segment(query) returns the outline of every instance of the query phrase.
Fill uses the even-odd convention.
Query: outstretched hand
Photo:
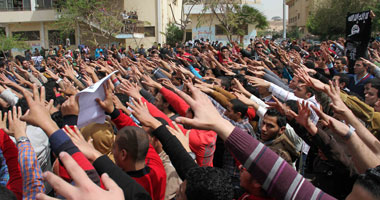
[[[127,103],[128,106],[133,110],[132,113],[140,122],[143,126],[149,127],[153,129],[155,129],[162,125],[161,122],[160,122],[151,115],[147,107],[146,103],[143,103],[141,99],[139,99],[138,102],[134,100],[132,100],[133,106],[131,103]]]
[[[50,172],[45,172],[43,175],[44,179],[50,183],[50,184],[58,194],[63,196],[69,200],[88,200],[109,199],[122,200],[124,199],[124,195],[122,190],[106,173],[102,174],[101,179],[104,185],[106,190],[104,190],[91,181],[85,172],[69,154],[65,152],[59,154],[60,159],[70,175],[73,179],[75,183],[75,186],[72,185],[56,175]],[[57,199],[48,196],[42,193],[36,195],[37,200],[48,200]]]
[[[195,128],[209,130],[213,130],[219,134],[221,138],[225,140],[229,135],[233,131],[234,127],[230,122],[221,117],[221,116],[206,94],[202,93],[201,91],[190,84],[186,84],[192,95],[191,97],[182,91],[178,91],[178,95],[184,99],[190,106],[194,113],[194,117],[193,119],[182,117],[176,118],[176,122],[183,124],[189,125]]]
[[[99,157],[103,155],[95,149],[92,142],[94,140],[90,139],[87,141],[86,142],[83,136],[77,126],[73,126],[75,127],[73,129],[66,125],[64,129],[64,130],[71,139],[72,141],[86,157],[91,162],[93,162]]]
[[[49,108],[46,107],[45,100],[45,88],[41,86],[41,90],[39,93],[36,85],[33,85],[33,97],[25,90],[22,91],[25,98],[28,104],[29,109],[20,119],[34,126],[40,127],[49,136],[59,129],[59,128],[56,123],[52,120],[49,112]]]
[[[114,109],[114,105],[112,97],[112,93],[109,80],[107,82],[103,84],[104,89],[105,93],[105,98],[104,100],[98,99],[100,98],[95,99],[96,101],[103,110],[107,113],[112,113]]]

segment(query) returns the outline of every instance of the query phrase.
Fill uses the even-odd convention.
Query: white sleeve
[[[0,98],[2,98],[12,106],[15,106],[17,103],[19,99],[16,94],[14,94],[10,89],[6,89],[0,94]]]

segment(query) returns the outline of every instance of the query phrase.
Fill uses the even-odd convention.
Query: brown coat
[[[271,150],[275,152],[287,162],[290,164],[292,164],[300,156],[300,152],[297,152],[294,144],[289,140],[285,134],[281,134],[271,142],[268,144],[265,145],[271,149]]]

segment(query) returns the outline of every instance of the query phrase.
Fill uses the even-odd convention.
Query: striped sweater
[[[325,200],[336,199],[313,186],[310,182],[306,180],[280,157],[263,144],[240,129],[236,127],[225,142],[226,146],[235,157],[242,163],[244,163],[244,167],[251,173],[252,177],[262,184],[262,188],[273,197],[277,199],[312,199]]]

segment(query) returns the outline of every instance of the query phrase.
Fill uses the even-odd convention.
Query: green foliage
[[[380,32],[380,2],[377,2],[371,5],[368,5],[366,8],[366,10],[372,10],[376,16],[372,21],[372,33],[376,33]]]
[[[10,37],[5,36],[7,35],[1,34],[0,35],[0,51],[8,51],[14,48],[21,49],[27,49],[31,47],[25,42],[24,41],[19,35],[15,35]]]
[[[55,25],[61,30],[67,32],[73,31],[79,25],[83,27],[81,32],[86,36],[91,36],[95,44],[97,44],[96,40],[96,36],[95,32],[100,33],[100,35],[108,39],[120,33],[121,29],[124,25],[123,25],[120,13],[122,12],[122,6],[115,0],[59,0],[57,8],[59,14],[59,18]]]
[[[312,14],[309,18],[307,24],[307,28],[310,33],[319,36],[323,40],[328,39],[332,39],[336,38],[345,34],[345,30],[347,13],[351,12],[359,12],[365,10],[368,6],[373,5],[378,0],[338,0],[340,1],[332,0],[319,0],[318,4],[314,5],[314,10],[312,10]]]
[[[161,34],[164,34],[166,37],[166,43],[174,47],[177,42],[179,43],[182,42],[182,38],[183,38],[184,31],[182,30],[177,26],[173,23],[169,23],[167,26],[166,31],[167,32]]]
[[[300,39],[302,35],[299,29],[295,28],[295,29],[288,30],[287,33],[287,38],[290,38],[291,40]]]
[[[219,21],[220,25],[224,30],[229,41],[232,42],[232,35],[239,35],[242,42],[243,36],[247,34],[246,29],[247,31],[248,25],[254,25],[257,29],[262,29],[268,26],[268,22],[266,21],[266,17],[259,11],[251,6],[238,4],[236,0],[209,0],[204,3],[204,8],[199,18],[201,18],[205,15],[209,15],[210,11],[212,14],[212,18],[215,18]]]
[[[241,5],[234,5],[235,7],[235,12],[231,15],[232,25],[235,30],[236,30],[237,35],[242,36],[246,35],[245,34],[245,30],[242,28],[249,25],[253,25],[258,29],[263,29],[269,26],[265,16],[258,10],[255,8],[251,7],[247,5],[239,6]]]

